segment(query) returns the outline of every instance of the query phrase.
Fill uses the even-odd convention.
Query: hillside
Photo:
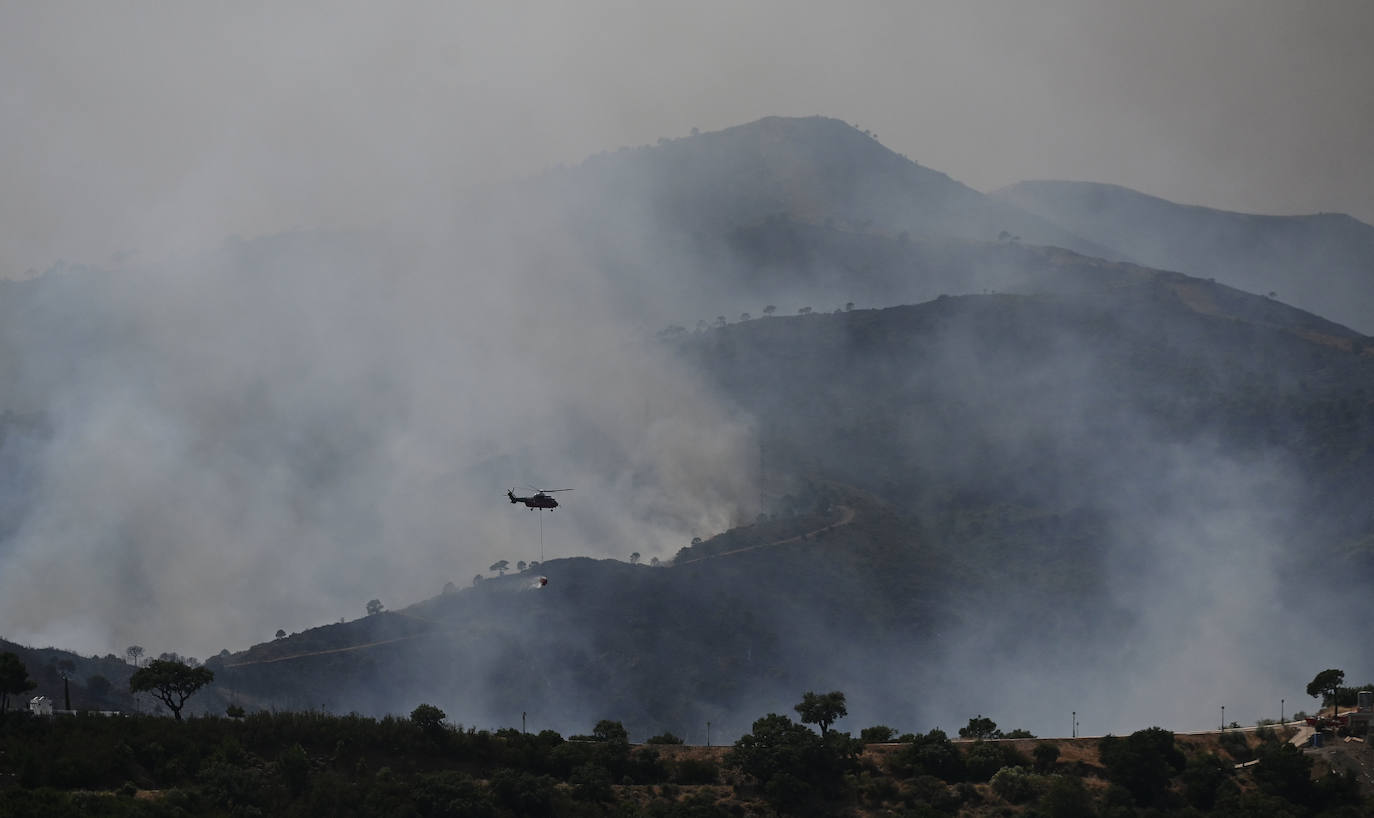
[[[1374,301],[1374,228],[1345,215],[1332,213],[1290,216],[1254,215],[1179,204],[1117,186],[1085,182],[1035,181],[1024,182],[993,192],[993,198],[1037,214],[1140,264],[1214,279],[1253,293],[1276,293],[1280,299],[1367,333],[1374,333],[1370,317]]]
[[[1033,726],[1076,701],[1107,705],[1106,689],[1153,681],[1166,687],[1106,719],[1105,733],[1137,713],[1187,713],[1168,692],[1176,650],[1239,689],[1300,670],[1242,651],[1209,654],[1180,628],[1175,612],[1200,634],[1217,621],[1251,632],[1286,633],[1297,664],[1317,645],[1346,638],[1354,621],[1317,628],[1326,599],[1284,592],[1260,599],[1215,597],[1212,582],[1239,582],[1258,588],[1319,578],[1346,593],[1370,581],[1373,520],[1360,500],[1374,485],[1374,356],[1352,352],[1348,331],[1282,305],[1204,281],[1079,258],[1066,266],[1113,286],[1052,295],[951,297],[906,307],[747,321],[671,341],[679,355],[757,422],[766,509],[758,521],[691,546],[661,567],[582,559],[550,561],[538,569],[551,582],[531,590],[532,573],[489,580],[399,611],[313,631],[222,659],[222,686],[245,700],[391,713],[406,702],[432,699],[466,723],[521,711],[558,730],[614,713],[637,735],[668,729],[685,735],[709,719],[725,737],[744,728],[742,713],[768,708],[800,687],[845,689],[856,717],[917,726],[943,713],[1010,708]],[[1073,683],[1082,656],[1091,656],[1098,685]],[[899,692],[914,686],[925,693],[915,702]]]
[[[869,136],[832,119],[772,119],[594,158],[494,195],[437,237],[310,231],[236,241],[188,261],[117,272],[65,268],[4,286],[0,309],[0,610],[10,639],[210,656],[217,685],[194,706],[399,713],[429,700],[464,724],[512,724],[515,713],[562,732],[617,718],[636,736],[699,731],[708,720],[727,738],[805,689],[845,689],[854,718],[922,730],[951,715],[985,712],[1043,734],[1070,712],[1093,713],[1100,733],[1148,723],[1192,727],[1200,704],[1225,696],[1244,722],[1267,716],[1274,690],[1295,690],[1314,656],[1345,654],[1364,617],[1357,603],[1374,574],[1374,354],[1361,334],[1325,317],[1214,280],[1103,258],[1071,234],[889,152]],[[545,516],[508,506],[503,490],[522,483],[577,487],[549,521],[549,560],[535,571],[470,580],[498,560],[543,559]],[[372,598],[394,610],[354,620]],[[659,565],[624,563],[635,552]]]
[[[770,117],[735,127],[599,154],[577,165],[543,174],[508,192],[494,212],[490,201],[474,203],[472,219],[484,218],[522,232],[521,240],[542,248],[559,247],[556,264],[590,267],[606,277],[613,297],[638,312],[680,322],[692,314],[664,312],[669,304],[709,318],[722,311],[732,317],[748,304],[844,303],[861,297],[868,304],[890,305],[930,297],[905,286],[891,290],[911,269],[900,256],[909,242],[927,240],[997,241],[999,235],[1103,257],[1111,250],[1076,236],[1044,218],[995,199],[894,152],[870,136],[841,121],[823,117]],[[851,251],[870,258],[861,264]]]
[[[656,145],[599,154],[577,166],[535,180],[536,190],[545,186],[645,207],[662,226],[687,234],[701,231],[715,236],[780,215],[805,224],[828,224],[852,232],[872,232],[892,236],[905,232],[915,238],[947,236],[991,241],[1001,229],[1021,234],[1026,242],[1088,249],[1090,245],[1044,219],[998,201],[888,149],[871,136],[839,120],[822,117],[771,117],[715,132],[662,140]]]

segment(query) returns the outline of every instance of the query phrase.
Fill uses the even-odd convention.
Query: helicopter
[[[553,510],[559,506],[558,501],[550,495],[557,492],[571,491],[571,488],[546,490],[536,489],[534,495],[527,497],[515,496],[513,489],[507,490],[508,498],[512,504],[523,503],[530,509],[546,509]]]

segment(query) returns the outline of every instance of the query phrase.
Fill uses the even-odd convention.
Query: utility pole
[[[1281,698],[1281,713],[1280,724],[1281,728],[1285,723],[1284,712],[1284,705],[1285,699]]]
[[[522,734],[527,734],[526,723],[526,712],[522,710]]]
[[[706,746],[709,748],[711,745],[710,736],[710,732],[711,722],[708,720],[706,723]]]
[[[1221,730],[1224,731],[1226,727],[1225,715],[1224,713],[1225,709],[1223,704],[1221,707]]]
[[[1077,729],[1078,723],[1076,717],[1076,711],[1072,711],[1072,737],[1075,738],[1077,737]]]

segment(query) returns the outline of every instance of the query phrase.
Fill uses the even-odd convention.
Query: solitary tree
[[[772,305],[768,305],[763,308],[763,314],[766,316],[770,316],[776,312],[776,306]]]
[[[442,723],[446,717],[446,713],[434,705],[422,703],[411,712],[410,718],[413,723],[427,733],[434,734],[442,732]]]
[[[368,616],[376,615],[384,611],[384,605],[379,600],[374,598],[366,604],[366,612]]]
[[[130,678],[130,692],[149,692],[172,711],[176,720],[181,720],[181,711],[187,699],[214,678],[213,672],[203,667],[192,668],[180,663],[158,659],[150,662],[147,666],[136,671]]]
[[[9,696],[14,695],[20,695],[36,687],[36,682],[29,678],[26,668],[15,653],[11,652],[0,653],[0,716],[8,710]]]
[[[522,560],[517,562],[516,566],[518,571],[523,572],[527,569],[527,563]]]
[[[506,560],[500,560],[490,565],[489,570],[497,572],[501,576],[503,576],[505,571],[509,568],[509,562]]]
[[[812,312],[812,308],[808,306],[804,306],[798,310],[798,314],[803,315],[807,315]]]
[[[640,553],[636,551],[631,554],[629,558],[629,562],[633,565],[637,565],[641,557]]]
[[[821,694],[808,691],[804,694],[802,702],[793,707],[799,714],[803,723],[817,723],[823,738],[827,734],[829,727],[838,719],[847,715],[845,696],[840,690]]]
[[[136,645],[131,645],[126,650],[126,654],[129,664],[138,666],[139,662],[145,651],[143,647]]]
[[[591,736],[594,740],[623,745],[628,744],[628,733],[621,722],[603,719],[598,722],[593,729]]]
[[[286,638],[287,634],[284,629],[278,629],[275,634],[275,639],[279,639]]]
[[[970,718],[967,726],[959,729],[958,733],[961,738],[983,739],[998,738],[1002,735],[995,722],[990,718],[982,717],[980,713],[977,717]]]
[[[1319,704],[1323,695],[1329,693],[1333,708],[1333,716],[1336,709],[1338,688],[1344,683],[1344,671],[1337,669],[1326,669],[1317,674],[1311,682],[1306,686],[1306,693],[1319,699]]]

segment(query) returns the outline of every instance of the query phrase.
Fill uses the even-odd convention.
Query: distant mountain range
[[[1329,213],[1289,216],[1253,215],[1178,204],[1118,186],[1085,182],[1026,181],[994,192],[993,198],[1038,215],[1141,264],[1217,280],[1250,292],[1268,294],[1368,334],[1374,329],[1374,227],[1343,214]]]
[[[1104,731],[1191,718],[1192,698],[1290,692],[1361,630],[1374,560],[1374,354],[1357,321],[1374,255],[1364,225],[1344,217],[1247,217],[1173,205],[1118,189],[1029,182],[989,197],[893,153],[847,124],[818,118],[776,119],[597,156],[502,192],[469,226],[475,269],[537,305],[591,289],[603,310],[578,320],[653,325],[624,348],[747,430],[749,447],[707,478],[725,486],[756,479],[759,509],[650,566],[578,557],[468,583],[428,600],[210,657],[217,685],[198,705],[404,712],[428,700],[458,721],[585,730],[599,718],[623,719],[635,739],[667,730],[692,738],[708,720],[727,738],[749,729],[743,719],[790,705],[803,690],[844,690],[854,720],[920,730],[989,712],[1002,724],[1047,732],[1067,712],[1096,712]],[[417,405],[471,345],[494,358],[501,343],[428,331],[387,358],[395,270],[357,234],[302,234],[236,243],[220,252],[222,307],[252,343],[225,364],[214,343],[167,350],[166,336],[143,334],[140,296],[112,274],[70,270],[0,287],[0,376],[7,386],[0,429],[0,538],[22,533],[54,440],[69,460],[79,448],[62,425],[133,371],[161,397],[184,365],[248,385],[169,401],[207,470],[243,455],[287,455],[253,471],[286,485],[292,530],[357,541],[386,535],[356,474],[406,454]],[[670,436],[646,408],[617,406],[605,417],[585,418],[568,449],[603,467],[617,426],[643,422],[649,447]],[[462,411],[508,398],[510,371],[558,372],[576,386],[579,362],[540,350],[507,358],[481,395],[463,394]],[[330,349],[289,319],[351,343],[322,370],[312,360]],[[458,300],[436,311],[444,327],[487,317]],[[650,484],[674,464],[648,463],[621,482]],[[117,536],[147,536],[133,510]],[[576,323],[556,327],[559,344],[577,345]],[[628,502],[613,512],[630,519],[650,513]],[[60,532],[82,517],[64,505]],[[624,369],[636,402],[640,369]],[[501,339],[534,329],[499,326]],[[512,223],[495,241],[482,232]]]

